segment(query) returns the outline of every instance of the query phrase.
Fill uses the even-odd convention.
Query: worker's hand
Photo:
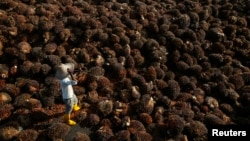
[[[76,74],[72,74],[72,80],[77,81],[77,80],[76,77],[77,79]]]
[[[73,71],[68,68],[67,69],[67,70],[70,75],[72,80],[77,81],[77,80],[75,75],[73,75]]]

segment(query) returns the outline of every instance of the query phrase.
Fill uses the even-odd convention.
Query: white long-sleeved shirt
[[[62,91],[62,95],[63,99],[68,99],[73,97],[74,93],[72,85],[76,85],[77,83],[77,81],[72,80],[68,77],[65,78],[61,80],[60,81],[61,89]]]

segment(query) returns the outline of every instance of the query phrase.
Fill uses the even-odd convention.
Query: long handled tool
[[[72,72],[68,67],[67,70],[67,71],[70,75],[72,80],[75,80]]]

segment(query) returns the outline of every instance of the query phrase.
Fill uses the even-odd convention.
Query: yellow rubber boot
[[[66,123],[66,124],[71,125],[76,125],[76,122],[70,119],[70,114],[66,114],[64,115],[64,119]]]
[[[73,111],[77,111],[80,110],[81,107],[76,104],[76,105],[73,106]]]

